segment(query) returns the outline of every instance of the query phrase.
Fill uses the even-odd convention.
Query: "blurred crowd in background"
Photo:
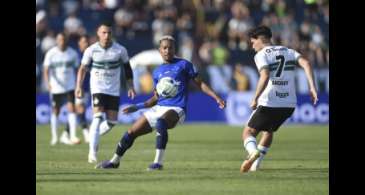
[[[104,21],[111,21],[113,25],[113,35],[115,40],[126,47],[131,58],[140,52],[157,49],[159,37],[168,34],[173,35],[177,41],[177,55],[191,61],[199,70],[202,77],[217,91],[221,93],[227,93],[233,91],[247,91],[255,89],[258,76],[253,59],[255,53],[248,45],[247,30],[261,24],[269,26],[273,32],[273,43],[283,45],[295,49],[308,58],[315,69],[317,84],[320,92],[328,92],[329,88],[328,80],[329,56],[329,0],[36,0],[36,64],[37,92],[47,92],[42,77],[42,66],[45,53],[52,47],[56,45],[55,37],[58,32],[65,32],[69,38],[69,45],[78,50],[77,41],[81,35],[88,35],[90,44],[97,41],[95,31],[98,24]],[[150,66],[134,67],[137,93],[150,93],[153,87],[151,73],[155,64]],[[304,72],[298,69],[297,77],[299,92],[305,93],[307,89]]]

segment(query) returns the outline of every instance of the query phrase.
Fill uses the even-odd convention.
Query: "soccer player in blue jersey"
[[[163,160],[164,154],[168,140],[168,129],[174,128],[178,122],[182,123],[185,118],[188,94],[188,86],[190,79],[205,93],[214,98],[221,109],[225,108],[226,104],[224,100],[219,97],[207,84],[202,81],[192,63],[183,59],[175,57],[175,39],[171,36],[163,36],[160,40],[159,51],[164,61],[165,62],[155,69],[153,73],[153,76],[155,87],[161,78],[168,77],[173,78],[175,83],[179,83],[177,95],[169,98],[160,97],[155,89],[154,96],[145,102],[130,106],[122,110],[125,113],[131,113],[143,108],[151,108],[141,116],[123,136],[118,144],[114,155],[111,160],[107,160],[100,163],[95,167],[104,169],[113,168],[118,168],[120,164],[120,161],[125,152],[132,146],[135,139],[140,136],[146,134],[151,133],[154,127],[156,130],[156,153],[154,161],[148,168],[148,170],[161,170],[163,167]]]

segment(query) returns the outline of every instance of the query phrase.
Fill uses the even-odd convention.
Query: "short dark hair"
[[[108,21],[104,21],[100,23],[97,28],[98,29],[102,26],[106,26],[111,28],[112,27],[112,23]]]
[[[272,32],[271,32],[270,28],[269,28],[266,26],[259,26],[255,28],[254,28],[250,30],[249,29],[248,36],[249,38],[253,38],[256,39],[260,36],[262,36],[266,39],[270,40],[272,36]]]

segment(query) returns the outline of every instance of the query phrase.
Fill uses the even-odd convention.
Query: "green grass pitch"
[[[328,125],[320,126],[315,125],[301,126],[284,125],[274,136],[274,142],[265,158],[259,171],[240,175],[239,168],[246,155],[242,145],[241,137],[242,127],[233,127],[222,124],[183,124],[169,131],[169,141],[166,152],[163,171],[147,172],[146,168],[154,160],[155,132],[137,139],[131,149],[126,152],[119,169],[109,170],[96,170],[92,164],[87,163],[88,145],[83,143],[76,146],[69,146],[61,144],[51,147],[49,125],[36,125],[36,189],[37,195],[57,194],[62,195],[87,195],[116,194],[120,195],[131,194],[163,194],[170,195],[175,194],[188,195],[193,194],[220,195],[224,194],[271,195],[309,195],[316,194],[321,195],[329,193],[329,146],[329,130]],[[118,125],[108,134],[102,137],[99,148],[98,161],[110,159],[121,136],[130,125]],[[79,130],[78,135],[82,137]]]

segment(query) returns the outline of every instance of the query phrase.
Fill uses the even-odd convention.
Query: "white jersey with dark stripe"
[[[67,47],[65,51],[61,51],[56,45],[46,53],[43,65],[46,67],[49,67],[49,80],[51,87],[50,93],[54,94],[58,94],[67,92],[75,89],[76,77],[76,71],[75,71],[79,64],[79,58],[77,53],[73,48]]]
[[[116,96],[120,96],[120,86],[121,72],[121,68],[123,64],[129,62],[129,57],[126,48],[119,44],[114,41],[109,48],[105,49],[99,45],[98,41],[87,48],[84,53],[81,64],[87,66],[91,68],[90,73],[90,88],[91,94],[100,93]]]
[[[270,107],[295,107],[296,105],[295,73],[295,67],[300,56],[300,54],[296,51],[283,46],[266,46],[256,54],[254,59],[257,67],[259,71],[263,68],[267,68],[270,72],[270,76],[269,81],[267,86],[259,98],[258,105]]]

